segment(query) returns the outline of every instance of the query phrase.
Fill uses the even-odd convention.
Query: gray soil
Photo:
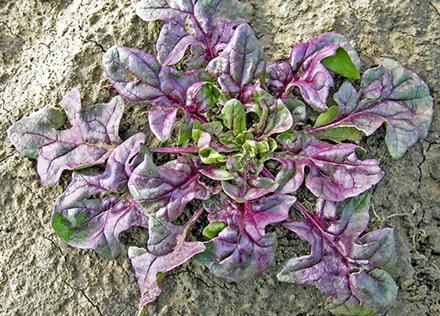
[[[60,184],[53,188],[42,188],[36,175],[34,162],[19,155],[6,139],[6,129],[14,122],[47,104],[57,105],[65,91],[80,85],[85,105],[106,101],[115,93],[108,86],[102,73],[100,60],[104,51],[115,44],[138,47],[153,51],[158,25],[142,22],[134,13],[133,4],[138,0],[26,0],[0,1],[0,303],[0,315],[135,315],[139,292],[125,251],[130,244],[142,244],[142,233],[134,230],[124,235],[124,253],[116,261],[107,261],[92,252],[73,249],[55,236],[50,227],[50,218],[54,201],[69,181],[69,175],[65,174]],[[417,72],[429,85],[436,103],[440,98],[440,13],[440,3],[426,0],[372,0],[368,1],[332,0],[254,0],[246,1],[252,16],[251,22],[271,60],[286,58],[292,45],[325,31],[342,32],[349,38],[361,56],[364,70],[373,63],[375,57],[390,56]],[[395,227],[399,257],[398,271],[395,275],[400,289],[398,299],[387,315],[440,315],[440,166],[439,162],[440,134],[439,116],[437,110],[428,138],[415,145],[401,160],[392,160],[387,153],[383,140],[383,130],[367,141],[365,145],[371,155],[377,157],[386,173],[386,178],[373,189],[373,204],[372,227]],[[232,284],[214,277],[196,263],[189,263],[169,275],[163,284],[164,293],[148,313],[153,315],[327,315],[323,308],[323,297],[317,290],[277,282],[275,275],[281,263],[293,256],[307,253],[307,245],[280,229],[277,265],[258,279],[242,284]],[[123,137],[137,130],[149,131],[141,109],[137,106],[130,106],[123,125]],[[139,117],[134,121],[128,121],[128,117]]]

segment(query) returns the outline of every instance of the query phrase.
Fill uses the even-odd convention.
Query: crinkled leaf
[[[384,59],[379,66],[366,71],[362,77],[361,89],[358,93],[349,82],[344,83],[335,95],[335,99],[339,106],[339,115],[326,125],[310,130],[314,133],[320,133],[335,128],[348,126],[356,128],[368,136],[373,133],[385,122],[387,130],[385,140],[390,154],[395,158],[400,158],[407,150],[411,146],[417,142],[419,138],[425,137],[431,123],[433,110],[433,100],[430,95],[428,86],[414,73],[404,68],[398,63],[389,59]]]
[[[119,124],[123,111],[123,101],[118,97],[113,98],[108,104],[98,104],[81,110],[81,105],[79,89],[75,88],[65,95],[61,103],[71,127],[65,130],[56,130],[64,125],[64,118],[60,110],[54,108],[46,107],[28,117],[17,122],[8,129],[8,138],[20,152],[32,158],[37,158],[37,171],[40,176],[42,184],[52,186],[56,184],[64,170],[73,170],[79,168],[104,163],[116,145],[122,141],[118,135]]]
[[[392,229],[375,231],[359,238],[368,225],[369,195],[365,194],[358,197],[353,198],[339,205],[331,202],[320,201],[317,206],[317,213],[312,213],[302,210],[307,219],[288,222],[284,226],[298,234],[300,238],[307,241],[311,246],[311,255],[290,259],[276,277],[281,281],[315,286],[328,296],[326,306],[331,312],[354,315],[375,315],[385,313],[394,302],[397,295],[397,288],[396,284],[388,272],[393,268],[397,258]],[[342,214],[339,221],[336,216],[339,208]]]
[[[207,244],[207,250],[195,259],[208,267],[214,275],[233,281],[242,281],[250,279],[259,275],[269,268],[274,263],[274,250],[276,242],[275,234],[265,234],[266,226],[286,220],[290,209],[295,201],[295,197],[284,195],[271,195],[255,201],[239,204],[224,198],[215,202],[211,201],[208,211],[210,212],[210,221],[216,223],[221,222],[228,226]]]
[[[377,160],[373,159],[359,160],[356,155],[356,150],[358,146],[350,144],[340,144],[334,145],[320,142],[315,139],[310,138],[304,141],[297,139],[294,145],[287,149],[289,153],[275,159],[281,162],[283,167],[276,178],[276,182],[280,184],[277,192],[285,194],[295,192],[300,186],[306,177],[305,185],[315,196],[333,201],[342,201],[349,197],[355,196],[369,189],[381,180],[384,174],[380,168]],[[309,170],[309,174],[305,176],[305,167],[307,166]]]
[[[217,87],[212,84],[208,82],[196,82],[188,88],[187,93],[186,109],[191,113],[203,113],[207,112],[210,108],[214,107],[218,101],[220,97],[220,92]]]
[[[72,181],[66,190],[57,200],[52,218],[52,225],[56,233],[71,245],[83,249],[93,249],[103,256],[109,258],[115,258],[119,253],[120,246],[118,238],[120,233],[134,226],[148,227],[148,217],[135,201],[127,201],[119,197],[115,192],[123,190],[132,171],[139,161],[135,158],[140,150],[140,146],[146,138],[143,134],[136,134],[116,148],[109,158],[105,171],[101,174],[95,175],[84,175],[74,172]],[[96,197],[97,195],[106,197]]]
[[[129,248],[129,254],[138,282],[142,297],[139,304],[140,309],[153,302],[159,297],[161,290],[159,286],[158,277],[185,263],[195,255],[204,251],[206,247],[200,242],[189,242],[183,241],[180,245],[171,252],[162,256],[157,256],[147,252],[144,248],[132,247]]]
[[[342,48],[338,48],[335,55],[326,58],[322,60],[322,63],[329,69],[335,73],[339,74],[347,78],[352,79],[360,79],[360,75],[358,70],[352,61],[350,57],[346,51]]]
[[[298,99],[291,97],[282,100],[284,104],[290,112],[293,120],[293,124],[292,127],[296,125],[301,122],[304,122],[306,119],[306,106],[303,102]]]
[[[171,161],[162,166],[156,166],[149,155],[146,155],[144,160],[134,171],[128,182],[129,189],[133,197],[151,214],[156,214],[156,217],[165,221],[173,221],[182,213],[187,203],[195,199],[205,199],[209,197],[207,191],[199,182],[200,173],[197,170],[196,166],[188,159],[181,157],[176,160]]]
[[[230,99],[232,100],[227,101],[223,107],[221,115],[222,115],[223,123],[228,129],[232,131],[235,136],[243,132],[247,129],[246,120],[246,114],[244,106],[239,101],[235,99]]]
[[[257,79],[265,71],[265,61],[262,49],[258,40],[248,24],[240,24],[237,28],[229,43],[218,57],[212,60],[208,66],[208,71],[218,77],[218,81],[224,92],[229,94],[234,97],[243,97],[245,94],[245,90],[251,86],[253,80]]]

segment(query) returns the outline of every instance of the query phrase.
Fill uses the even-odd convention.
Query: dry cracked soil
[[[55,236],[50,227],[50,218],[54,201],[70,181],[67,173],[55,188],[42,188],[36,175],[34,162],[19,155],[6,139],[6,130],[14,122],[47,104],[57,105],[64,93],[74,86],[81,86],[83,103],[90,104],[107,101],[114,93],[105,82],[100,61],[104,51],[115,44],[142,48],[153,51],[159,25],[145,23],[135,15],[133,7],[137,0],[0,0],[0,315],[135,315],[139,293],[127,255],[123,254],[116,261],[106,261],[92,252],[73,249]],[[440,2],[424,0],[309,0],[250,0],[245,2],[251,16],[250,21],[262,43],[270,60],[286,58],[292,45],[325,31],[341,32],[347,36],[361,56],[364,70],[373,64],[375,57],[390,56],[417,72],[428,84],[437,105],[440,98],[440,12]],[[400,289],[397,302],[387,315],[440,315],[440,163],[440,130],[439,113],[435,107],[435,116],[428,137],[416,145],[400,160],[390,159],[383,142],[384,130],[378,133],[363,144],[373,156],[377,157],[386,173],[386,178],[373,189],[373,204],[372,227],[395,227],[398,245],[399,263],[395,276]],[[286,232],[279,231],[278,264],[258,279],[241,284],[228,283],[214,277],[195,263],[188,263],[165,279],[163,295],[149,311],[150,315],[327,315],[323,308],[323,297],[317,290],[276,282],[275,274],[281,263],[293,256],[306,253],[308,247]],[[139,130],[147,130],[146,121],[139,106],[129,106],[122,127],[122,137]],[[140,231],[133,230],[123,236],[123,253],[130,244],[143,244],[145,238]]]

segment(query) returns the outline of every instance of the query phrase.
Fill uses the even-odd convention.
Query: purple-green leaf
[[[277,189],[278,185],[274,180],[264,177],[260,177],[253,175],[241,174],[237,174],[232,180],[227,180],[222,181],[222,187],[224,192],[233,199],[238,202],[241,203],[248,201],[254,200],[273,192]]]
[[[124,107],[120,97],[115,97],[107,104],[97,104],[81,110],[81,103],[79,89],[75,88],[65,95],[61,103],[71,127],[65,130],[57,130],[65,124],[64,116],[61,111],[55,108],[47,107],[19,121],[10,127],[8,131],[8,138],[20,152],[29,157],[37,159],[37,171],[40,176],[42,184],[52,186],[56,184],[64,170],[72,170],[102,163],[107,159],[114,148],[122,141],[119,136],[119,123],[122,116]]]
[[[126,187],[128,178],[136,165],[139,161],[136,157],[140,150],[140,146],[146,138],[143,134],[136,134],[116,148],[109,158],[106,169],[102,174],[94,175],[85,175],[74,172],[72,181],[66,190],[57,200],[52,218],[52,225],[56,233],[74,247],[85,249],[93,249],[106,258],[115,258],[119,253],[120,247],[118,237],[120,233],[134,226],[148,227],[148,217],[133,199],[125,200],[116,192],[123,192]]]
[[[284,195],[271,195],[255,201],[239,204],[223,196],[218,200],[212,200],[204,206],[210,214],[208,219],[212,222],[223,223],[228,226],[220,231],[219,235],[207,243],[207,250],[196,257],[197,261],[207,266],[214,275],[233,281],[244,281],[259,275],[269,268],[274,263],[274,250],[276,243],[276,237],[274,233],[266,234],[265,230],[268,225],[281,222],[287,219],[290,209],[295,201],[295,197]]]
[[[161,256],[171,252],[178,243],[178,236],[182,234],[184,230],[185,226],[178,226],[173,224],[169,222],[164,221],[154,216],[149,216],[149,228],[148,251],[152,254],[159,256]]]
[[[335,99],[339,106],[339,115],[326,125],[310,129],[308,133],[318,133],[342,127],[354,127],[368,136],[375,132],[382,124],[386,124],[386,134],[385,139],[389,152],[393,158],[401,158],[405,152],[421,138],[425,137],[431,123],[433,110],[433,100],[430,94],[428,86],[413,72],[404,68],[398,63],[390,59],[384,59],[378,67],[367,70],[362,77],[361,89],[358,93],[350,82],[345,82],[335,95]]]
[[[340,204],[328,202],[322,200],[318,202],[316,213],[310,212],[301,205],[296,207],[305,215],[305,220],[293,220],[284,224],[286,228],[296,233],[311,245],[311,254],[289,260],[277,276],[280,281],[315,286],[328,296],[325,307],[334,313],[357,315],[375,315],[385,313],[394,302],[397,295],[397,285],[389,274],[397,259],[392,228],[372,232],[360,237],[368,225],[369,217],[368,212],[370,204],[369,194],[364,194]],[[342,213],[340,219],[336,218],[338,212]]]
[[[356,196],[364,192],[380,181],[384,175],[377,160],[373,159],[359,160],[356,155],[356,150],[358,146],[351,144],[340,144],[334,145],[321,142],[309,137],[305,142],[298,138],[295,143],[290,148],[286,148],[287,152],[273,159],[280,161],[283,167],[276,177],[276,181],[279,185],[277,192],[285,194],[295,192],[302,184],[306,178],[305,183],[306,187],[316,196],[327,200],[336,201],[341,201],[351,197]],[[305,170],[306,166],[310,171],[306,177]]]
[[[209,191],[198,181],[201,175],[198,171],[196,166],[188,159],[181,157],[176,160],[171,161],[162,166],[156,166],[148,154],[144,160],[134,171],[128,182],[129,189],[133,197],[151,214],[156,214],[156,217],[166,221],[173,221],[182,213],[187,203],[195,199],[205,199],[209,197]]]
[[[256,133],[259,139],[266,138],[273,134],[276,134],[284,132],[288,130],[292,127],[293,123],[293,119],[291,113],[287,107],[286,107],[281,99],[276,99],[269,94],[265,92],[260,92],[255,95],[256,102],[254,110],[259,117],[260,121],[256,127]]]

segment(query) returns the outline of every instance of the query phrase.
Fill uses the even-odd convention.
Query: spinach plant
[[[14,124],[8,131],[9,139],[23,155],[37,160],[37,170],[43,185],[54,186],[64,170],[73,170],[72,181],[55,203],[52,225],[57,235],[75,247],[94,250],[105,258],[114,258],[120,253],[119,234],[135,225],[149,229],[147,248],[129,247],[129,255],[141,290],[140,311],[155,301],[161,293],[160,283],[168,272],[193,258],[208,268],[214,275],[233,281],[243,281],[259,276],[274,263],[276,234],[266,232],[267,226],[277,224],[294,233],[310,244],[311,254],[288,260],[277,275],[279,281],[316,286],[326,295],[326,308],[334,313],[369,315],[386,312],[396,299],[397,286],[390,274],[395,267],[396,253],[393,229],[387,228],[365,233],[369,222],[370,194],[366,192],[385,176],[376,159],[359,159],[361,137],[372,135],[382,125],[386,126],[385,142],[392,157],[399,158],[415,143],[426,135],[432,118],[433,102],[427,86],[416,74],[390,59],[380,59],[377,66],[360,74],[361,62],[356,52],[344,36],[334,33],[325,33],[294,47],[288,60],[267,65],[261,46],[250,26],[237,14],[239,3],[232,0],[144,0],[137,6],[137,14],[146,21],[161,20],[163,24],[157,43],[157,57],[137,48],[114,46],[103,55],[103,65],[107,78],[119,95],[106,103],[82,108],[78,88],[71,90],[61,101],[62,108],[47,106]],[[118,135],[124,100],[148,105],[149,128],[156,137],[170,146],[149,148],[142,131],[124,140]],[[303,185],[316,197],[316,211],[309,210],[295,195]],[[192,229],[204,215],[209,222],[198,240],[188,237]],[[176,158],[157,166],[154,153],[169,154]],[[105,165],[102,173],[90,172],[89,166]]]

